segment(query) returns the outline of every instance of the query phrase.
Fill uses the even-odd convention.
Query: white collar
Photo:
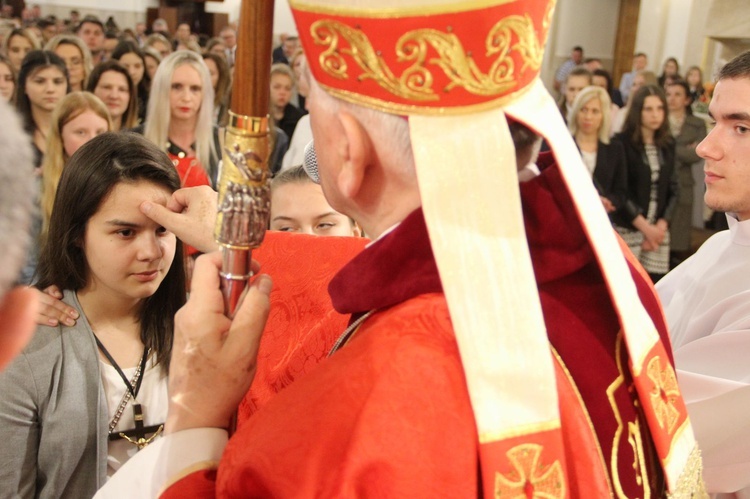
[[[743,246],[750,246],[750,220],[739,221],[735,213],[727,213],[726,216],[731,236],[732,243]]]

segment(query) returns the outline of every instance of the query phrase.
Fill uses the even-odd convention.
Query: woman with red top
[[[209,72],[200,54],[189,51],[179,51],[169,55],[161,62],[153,79],[147,112],[149,118],[142,129],[144,136],[152,142],[165,149],[178,170],[183,188],[201,185],[215,186],[217,178],[219,153],[218,131],[213,125],[213,106],[214,94]]]

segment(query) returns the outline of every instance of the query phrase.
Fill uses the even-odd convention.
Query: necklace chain
[[[350,324],[338,339],[334,345],[329,352],[328,357],[329,357],[338,350],[346,344],[351,338],[361,324],[374,313],[378,309],[372,309],[361,316],[356,320]]]
[[[132,395],[130,390],[126,389],[122,399],[109,425],[109,434],[113,433],[120,419],[129,400],[131,399]],[[131,386],[136,386],[140,377],[142,373],[141,364],[139,364],[133,377],[130,382]]]

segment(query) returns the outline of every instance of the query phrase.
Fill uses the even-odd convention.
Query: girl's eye
[[[124,229],[117,231],[117,235],[118,234],[124,237],[132,237],[130,236],[134,235],[134,231],[131,229]]]

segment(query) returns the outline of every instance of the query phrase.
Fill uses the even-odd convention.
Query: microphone
[[[305,171],[312,181],[317,184],[320,184],[320,178],[319,174],[316,154],[314,146],[314,141],[310,141],[304,148],[304,154],[302,166]]]

